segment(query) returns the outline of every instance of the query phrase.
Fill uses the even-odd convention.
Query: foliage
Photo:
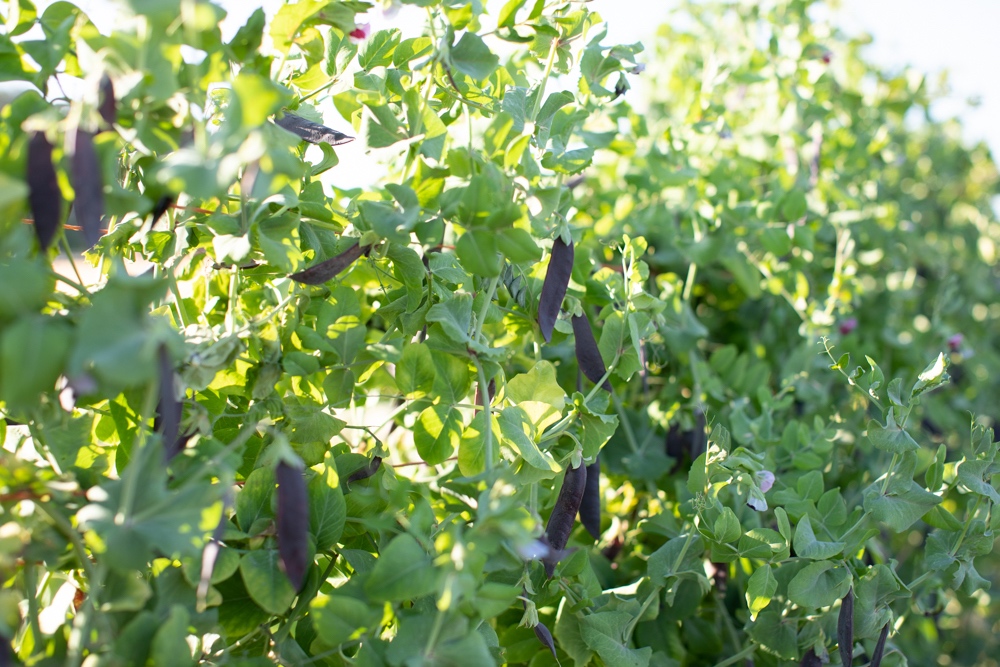
[[[0,484],[0,632],[25,664],[587,665],[812,664],[841,661],[930,664],[943,652],[962,664],[991,662],[990,602],[997,446],[990,428],[999,359],[990,347],[1000,230],[988,205],[999,179],[986,149],[963,147],[954,124],[913,123],[931,100],[919,75],[881,73],[858,57],[860,46],[808,15],[819,7],[803,1],[686,6],[660,33],[650,54],[639,45],[606,45],[601,20],[581,3],[508,2],[501,6],[421,0],[428,24],[420,37],[364,28],[365,2],[309,0],[284,5],[269,22],[259,10],[228,43],[217,28],[223,11],[209,2],[128,2],[135,21],[105,36],[71,3],[56,2],[39,15],[29,0],[7,4],[0,79],[34,84],[0,111],[0,277],[0,398],[3,408]],[[392,163],[379,188],[338,189],[335,118]],[[73,224],[97,242],[87,254],[102,276],[94,285],[55,274],[51,265]],[[654,92],[648,114],[631,109],[629,85],[640,75]],[[56,82],[81,78],[85,95],[67,100]]]

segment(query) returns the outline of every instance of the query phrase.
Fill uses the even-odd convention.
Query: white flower
[[[355,25],[355,29],[348,34],[349,38],[352,43],[359,44],[369,37],[371,33],[371,28],[370,23],[360,23]]]
[[[770,471],[766,470],[762,470],[755,473],[755,476],[760,489],[763,493],[767,493],[772,487],[775,481],[775,475]]]
[[[765,511],[769,508],[767,502],[762,493],[757,488],[751,488],[747,502],[748,506],[756,511]]]

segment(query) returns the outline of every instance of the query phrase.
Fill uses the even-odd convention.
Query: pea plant
[[[987,664],[995,646],[991,626],[997,456],[991,427],[1000,361],[990,347],[1000,230],[989,204],[999,180],[987,151],[964,146],[951,124],[903,122],[933,100],[922,77],[881,72],[859,57],[860,44],[810,17],[812,2],[684,5],[649,47],[607,43],[606,25],[584,2],[403,0],[424,13],[419,34],[369,29],[371,2],[303,0],[253,14],[231,39],[222,38],[222,8],[199,0],[127,0],[121,27],[104,34],[72,3],[7,2],[0,39],[0,79],[27,87],[0,108],[0,544],[0,664],[55,665],[604,665],[608,667],[863,664]],[[384,173],[373,187],[341,188],[337,147],[353,141],[385,158]],[[632,108],[639,81],[651,91],[648,111]],[[90,271],[80,271],[73,248],[83,245]]]

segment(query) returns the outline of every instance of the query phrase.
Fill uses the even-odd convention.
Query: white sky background
[[[996,34],[1000,24],[1000,0],[839,0],[840,7],[832,12],[833,21],[851,36],[867,31],[874,38],[865,55],[878,65],[895,71],[909,64],[930,75],[928,80],[934,91],[939,89],[938,75],[946,71],[949,94],[934,105],[933,114],[936,119],[961,117],[967,141],[987,141],[996,159],[1000,159],[1000,39]],[[608,22],[609,32],[606,44],[635,42],[651,39],[657,26],[666,20],[668,8],[677,4],[672,0],[592,0],[589,6]],[[365,154],[360,141],[338,147],[341,165],[333,170],[341,187],[370,184],[383,172],[375,160]],[[217,0],[229,12],[223,32],[230,36],[259,5],[263,4],[270,16],[283,3],[279,0]],[[373,30],[388,27],[401,27],[404,33],[416,34],[423,25],[424,12],[414,7],[404,7],[389,24],[381,18],[377,9],[371,12]],[[75,0],[103,30],[114,19],[113,0]],[[336,112],[327,113],[327,123],[340,130],[352,133]],[[640,105],[641,83],[633,78],[632,104]],[[501,5],[497,0],[491,0],[490,5],[495,11]],[[39,11],[52,0],[39,0]],[[978,106],[969,105],[969,100],[979,100]]]

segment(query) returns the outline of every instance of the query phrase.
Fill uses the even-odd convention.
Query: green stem
[[[982,501],[983,497],[979,496],[963,527],[963,528],[955,545],[952,549],[949,555],[954,558],[961,546]]]
[[[24,569],[25,592],[28,604],[28,619],[34,642],[36,648],[41,645],[42,637],[39,623],[38,586],[36,568],[35,564],[30,562],[26,562]]]
[[[657,599],[661,591],[661,587],[657,586],[647,597],[643,603],[639,611],[630,621],[624,633],[624,643],[627,645],[630,640],[635,629],[638,623],[652,602]]]
[[[116,520],[123,524],[131,523],[133,510],[145,456],[149,453],[145,446],[148,427],[145,422],[148,417],[154,411],[158,392],[157,383],[154,381],[149,383],[143,405],[141,414],[137,415],[137,427],[131,450],[128,471],[124,476],[122,495]]]
[[[485,470],[490,471],[493,465],[493,441],[491,400],[489,394],[489,388],[487,379],[481,363],[477,357],[473,356],[473,360],[477,370],[479,384],[485,418],[484,448],[485,456]]]
[[[528,119],[530,122],[534,122],[540,109],[548,79],[552,70],[559,43],[559,38],[557,37],[552,39],[545,70],[542,78],[539,84],[539,88]]]
[[[735,655],[734,655],[716,664],[715,667],[727,667],[730,665],[737,663],[742,660],[751,657],[756,652],[757,646],[752,644]]]
[[[490,280],[486,293],[486,297],[478,313],[472,337],[473,341],[478,341],[482,333],[483,326],[488,313],[489,307],[494,297],[500,279],[498,275]]]
[[[620,400],[613,391],[611,397],[620,422],[624,429],[625,436],[628,443],[633,452],[637,453],[641,450],[631,426],[631,424],[625,413]]]
[[[297,600],[294,606],[289,613],[286,619],[275,633],[273,639],[275,644],[279,643],[287,637],[291,630],[292,626],[298,619],[315,597],[323,583],[330,575],[334,569],[338,554],[334,553],[331,557],[330,561],[320,578],[315,591],[312,591],[310,595],[300,595]]]
[[[892,458],[888,469],[882,486],[881,493],[883,496],[886,493],[889,482],[895,467],[899,460],[899,453],[894,453]]]
[[[445,612],[439,609],[436,616],[424,650],[425,656],[429,656],[432,652],[435,646],[443,626]]]

